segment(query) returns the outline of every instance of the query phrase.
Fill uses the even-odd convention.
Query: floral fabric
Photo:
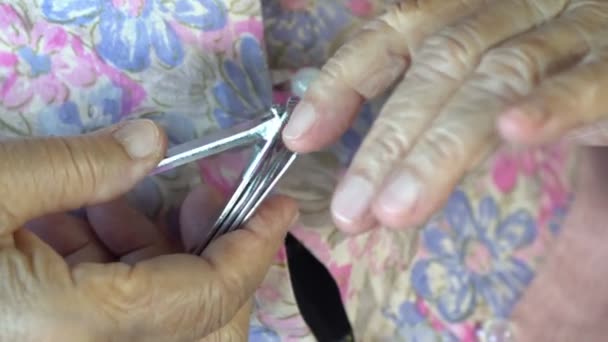
[[[171,145],[186,142],[214,130],[260,114],[274,101],[284,97],[283,78],[299,67],[321,65],[362,23],[387,9],[394,0],[0,0],[0,135],[6,137],[42,135],[74,135],[134,117],[146,117],[157,121],[166,129]],[[380,229],[358,237],[344,237],[332,224],[328,210],[331,193],[383,102],[367,103],[354,127],[330,150],[302,157],[280,185],[280,191],[301,201],[301,220],[291,231],[327,267],[337,283],[358,341],[477,341],[480,328],[488,319],[506,317],[532,279],[559,228],[569,201],[569,168],[574,157],[560,145],[533,151],[500,150],[474,174],[467,177],[451,197],[443,210],[418,231],[396,232]],[[152,218],[164,220],[174,228],[180,202],[191,187],[201,181],[229,193],[247,156],[235,151],[142,182],[131,194],[134,203]],[[282,250],[257,295],[250,335],[252,341],[300,341],[315,340],[300,314],[291,287],[285,254]]]

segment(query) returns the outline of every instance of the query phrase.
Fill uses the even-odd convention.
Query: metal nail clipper
[[[236,148],[254,145],[254,152],[252,158],[242,175],[240,182],[213,226],[210,235],[203,243],[189,251],[194,254],[200,254],[211,241],[224,234],[239,228],[247,221],[271,191],[296,158],[296,154],[285,147],[281,138],[281,132],[298,102],[298,98],[292,97],[283,105],[273,105],[262,117],[248,121],[175,147],[169,149],[167,155],[152,172],[152,175],[164,172],[194,161],[205,158]]]

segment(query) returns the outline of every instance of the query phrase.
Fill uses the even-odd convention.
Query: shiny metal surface
[[[248,220],[263,201],[271,192],[281,178],[296,159],[296,154],[288,150],[283,144],[281,137],[281,132],[299,100],[294,97],[289,99],[284,106],[276,105],[272,106],[264,117],[237,125],[231,128],[178,146],[168,151],[168,155],[151,174],[158,174],[188,163],[197,160],[221,153],[234,148],[253,145],[254,151],[252,159],[244,171],[240,182],[217,219],[207,239],[189,252],[196,254],[200,254],[210,242],[222,235],[239,228]]]

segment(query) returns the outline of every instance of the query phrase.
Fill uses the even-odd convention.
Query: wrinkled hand
[[[166,143],[163,133],[150,121],[135,121],[82,137],[5,141],[0,144],[0,187],[3,191],[0,204],[0,340],[15,341],[149,341],[246,340],[250,308],[249,298],[264,276],[284,237],[288,226],[295,217],[294,203],[283,198],[269,201],[250,222],[247,228],[222,237],[212,244],[201,257],[179,253],[184,250],[182,244],[171,240],[161,227],[152,224],[121,200],[105,203],[124,194],[156,165],[162,156]],[[182,237],[190,242],[205,223],[205,210],[210,210],[209,194],[200,187],[189,196],[182,209]],[[88,205],[87,221],[58,213]],[[27,221],[29,229],[21,229]]]
[[[359,232],[367,229],[377,220],[385,225],[396,228],[421,224],[441,206],[465,172],[476,166],[500,142],[497,126],[504,137],[514,142],[540,144],[560,137],[574,128],[600,119],[608,106],[608,2],[585,0],[511,0],[507,1],[467,0],[415,0],[403,2],[394,10],[367,25],[355,39],[341,48],[325,66],[320,76],[309,88],[283,135],[287,145],[298,152],[311,152],[334,142],[348,127],[364,101],[378,96],[397,84],[334,196],[332,210],[336,223],[346,231]]]

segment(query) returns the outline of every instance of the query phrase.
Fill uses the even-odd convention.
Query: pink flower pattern
[[[541,225],[546,224],[554,210],[561,208],[567,205],[569,194],[564,177],[564,167],[567,156],[564,146],[556,145],[540,149],[521,151],[502,151],[497,154],[494,160],[492,168],[492,178],[497,189],[504,193],[509,193],[517,186],[518,179],[522,177],[535,178],[540,184],[541,188],[540,209],[538,219]]]
[[[5,107],[24,111],[32,101],[39,100],[45,104],[60,103],[67,99],[71,87],[83,87],[94,83],[98,75],[93,63],[94,56],[88,52],[79,38],[65,31],[62,27],[41,21],[34,23],[30,29],[22,17],[10,4],[0,4],[0,74],[4,78],[0,87],[0,101]]]
[[[250,34],[260,41],[263,41],[263,24],[256,18],[250,18],[241,20],[232,20],[225,26],[221,29],[213,31],[196,31],[178,23],[171,25],[184,42],[208,52],[215,53],[226,53],[227,56],[234,57],[233,49],[234,43],[239,37],[245,33]]]
[[[367,0],[351,0],[348,2],[348,6],[352,13],[357,16],[362,17],[368,17],[373,14],[373,5],[371,1]]]
[[[348,298],[350,287],[349,289],[350,282],[350,278],[352,269],[352,265],[347,263],[347,264],[340,265],[335,262],[333,262],[328,265],[328,270],[335,280],[341,295],[343,302]]]

